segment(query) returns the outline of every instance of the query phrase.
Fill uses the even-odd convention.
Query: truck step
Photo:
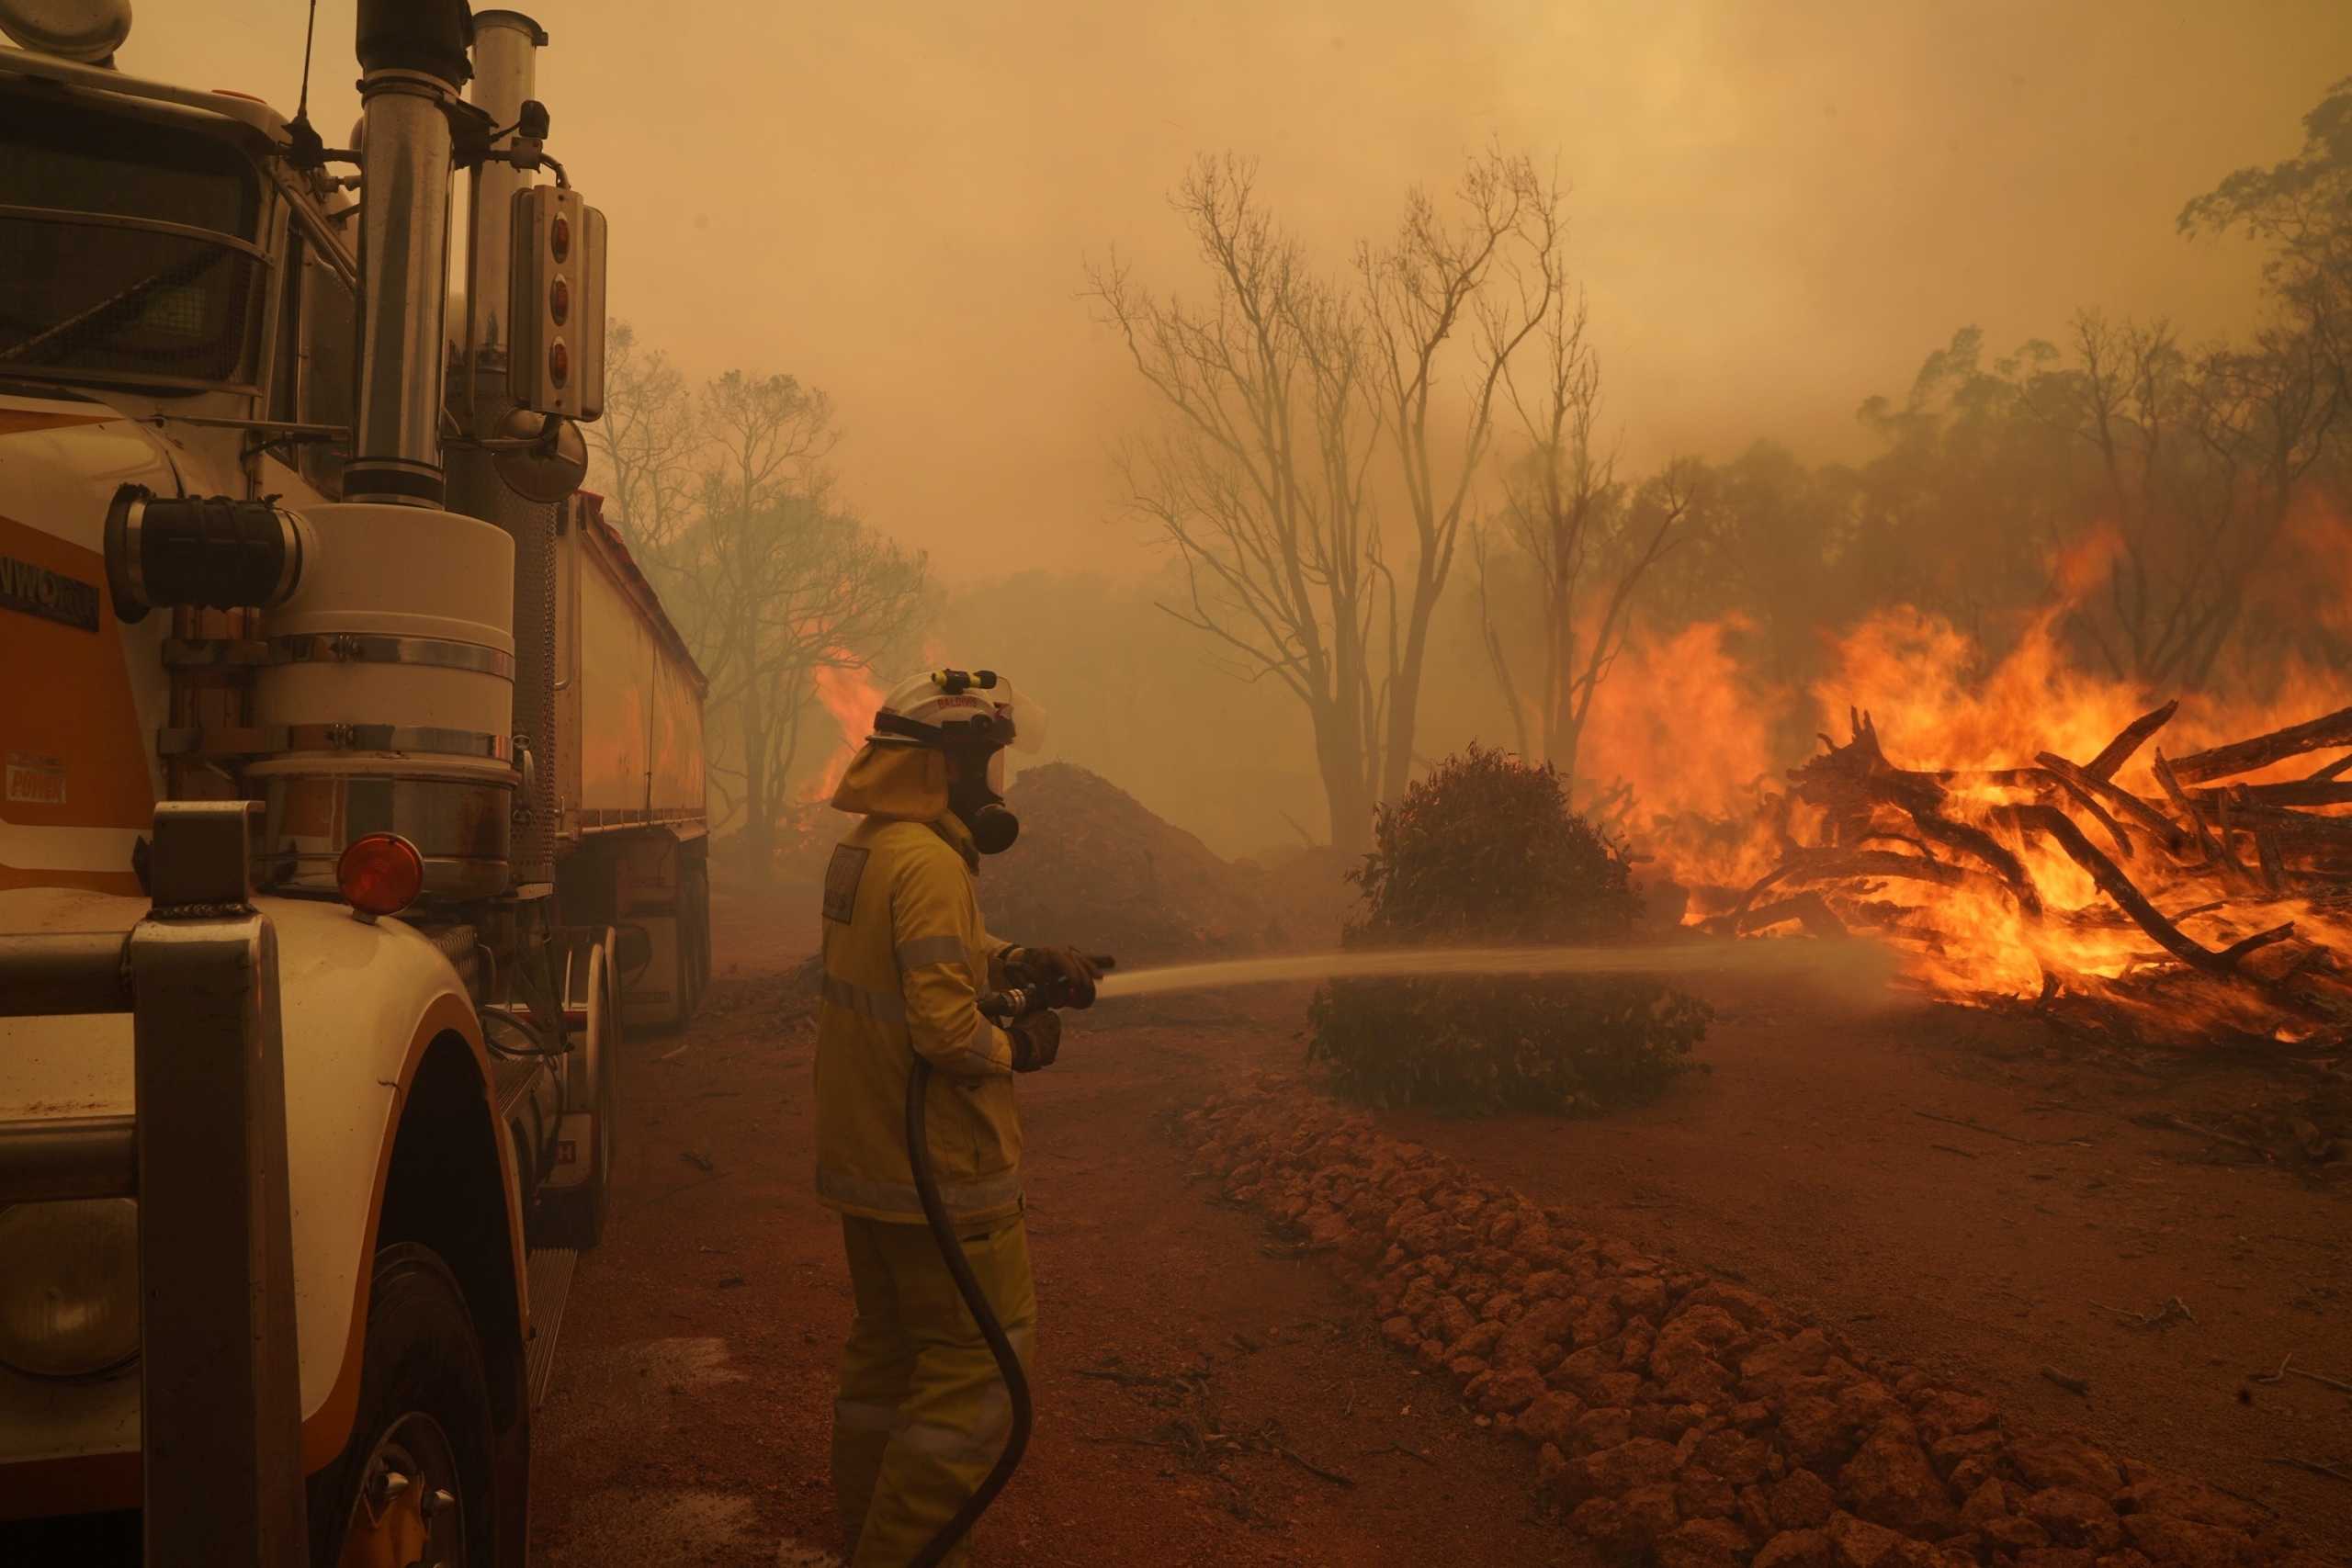
[[[534,1410],[542,1404],[551,1380],[558,1336],[580,1255],[575,1249],[548,1247],[532,1250],[526,1265],[526,1280],[533,1333],[527,1348],[526,1373],[530,1402]]]

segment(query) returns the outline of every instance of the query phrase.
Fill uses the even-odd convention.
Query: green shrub
[[[1589,1111],[1651,1099],[1682,1071],[1713,1015],[1706,1004],[1651,977],[1582,976],[1396,978],[1334,982],[1319,989],[1310,1007],[1310,1058],[1329,1063],[1338,1088],[1382,1105],[1413,1104],[1475,1112],[1510,1109]],[[1362,889],[1361,910],[1343,931],[1351,949],[1590,943],[1627,941],[1642,908],[1623,847],[1570,810],[1557,772],[1475,746],[1445,761],[1377,816],[1374,848],[1351,877]]]
[[[1322,987],[1310,1005],[1311,1056],[1329,1061],[1341,1090],[1381,1105],[1415,1105],[1472,1112],[1514,1110],[1590,1111],[1651,1099],[1690,1065],[1688,1055],[1712,1016],[1705,1003],[1655,980],[1580,976],[1511,979],[1430,978],[1342,981]]]

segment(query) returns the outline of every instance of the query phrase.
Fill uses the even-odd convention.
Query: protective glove
[[[1095,984],[1102,972],[1085,953],[1070,947],[1021,947],[1013,953],[1007,967],[1024,973],[1032,982],[1046,985],[1054,1005],[1082,1009],[1091,1007],[1096,998]]]
[[[1052,1011],[1044,1011],[1022,1019],[1008,1029],[1013,1050],[1012,1068],[1017,1073],[1033,1072],[1053,1065],[1057,1056],[1062,1030],[1059,1016]]]

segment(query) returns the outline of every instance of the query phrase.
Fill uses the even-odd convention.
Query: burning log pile
[[[1741,888],[1719,888],[1695,922],[1718,934],[1750,935],[1794,924],[1816,934],[1874,933],[1904,950],[1911,974],[1942,994],[1975,1000],[2029,998],[2075,1021],[2163,1043],[2341,1045],[2352,1022],[2352,750],[2307,772],[2294,765],[2312,752],[2352,747],[2352,708],[2250,739],[2168,759],[2153,742],[2178,708],[2173,702],[2136,718],[2087,761],[2041,750],[2030,766],[1930,772],[1890,762],[1869,713],[1850,713],[1851,737],[1790,772],[1790,790],[1768,798],[1765,826],[1776,844],[1777,864]]]

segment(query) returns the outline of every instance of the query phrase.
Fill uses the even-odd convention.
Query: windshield
[[[249,383],[263,263],[251,245],[261,197],[256,174],[232,146],[184,130],[69,105],[16,99],[0,118],[0,374],[45,371],[210,383]]]

